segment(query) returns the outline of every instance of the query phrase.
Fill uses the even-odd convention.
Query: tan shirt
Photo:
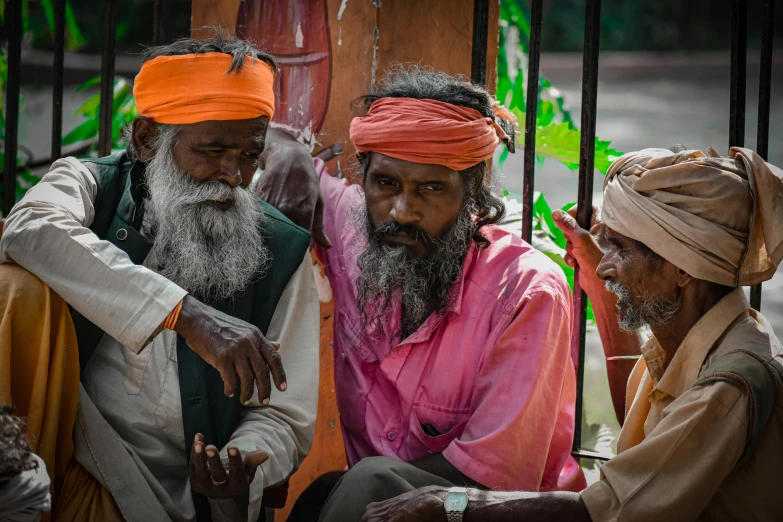
[[[93,221],[97,184],[91,172],[74,157],[55,161],[50,172],[16,205],[7,218],[0,244],[0,262],[16,262],[42,280],[82,314],[106,332],[81,376],[82,385],[75,437],[75,458],[114,495],[125,517],[134,516],[136,521],[164,520],[165,515],[177,522],[195,521],[186,457],[176,353],[176,334],[158,326],[187,292],[156,272],[157,265],[151,253],[142,265],[134,265],[125,253],[107,241],[101,240],[88,228]],[[319,372],[319,303],[313,280],[311,259],[307,253],[281,295],[267,331],[267,339],[281,343],[280,353],[289,384],[284,394],[273,389],[269,406],[261,407],[255,392],[250,407],[246,408],[229,442],[244,452],[263,450],[271,456],[259,469],[251,486],[246,514],[231,500],[211,501],[214,521],[257,521],[264,488],[283,482],[297,468],[310,449],[314,433]],[[221,448],[221,456],[227,460],[226,448]]]
[[[721,381],[692,388],[709,366],[726,353],[742,348],[769,359],[776,357],[780,360],[783,347],[765,317],[750,308],[741,289],[736,289],[720,301],[694,325],[668,365],[665,353],[654,337],[642,347],[642,357],[629,378],[628,400],[632,399],[618,443],[618,455],[601,468],[603,479],[584,490],[580,495],[594,521],[682,521],[775,520],[781,518],[780,478],[783,473],[783,394],[781,386],[776,386],[776,403],[771,417],[753,453],[740,467],[736,465],[745,448],[750,419],[749,398],[739,386]]]

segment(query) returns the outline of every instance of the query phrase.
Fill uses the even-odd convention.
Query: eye
[[[196,150],[197,153],[209,156],[216,156],[221,154],[225,151],[224,150],[223,148],[213,147],[209,147],[211,148],[201,148]]]
[[[392,180],[388,178],[376,178],[376,183],[381,186],[388,187],[392,187],[396,186],[396,183]]]
[[[423,185],[419,188],[423,191],[430,192],[439,192],[444,190],[443,186],[439,184],[425,184],[427,185]]]

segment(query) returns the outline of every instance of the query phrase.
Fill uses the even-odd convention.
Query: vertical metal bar
[[[155,46],[163,45],[165,32],[164,25],[165,16],[164,13],[164,0],[154,0],[153,25],[153,42]]]
[[[592,214],[592,195],[593,189],[598,70],[601,0],[587,0],[584,39],[582,89],[581,126],[577,220],[581,227],[589,230]],[[579,285],[580,273],[578,265],[575,269],[574,284],[574,330],[576,334],[572,339],[572,351],[578,351],[577,390],[575,408],[575,422],[573,450],[578,452],[581,447],[581,435],[583,399],[585,346],[585,333],[587,296]]]
[[[530,40],[528,58],[528,68],[526,102],[525,141],[524,160],[524,175],[522,200],[523,204],[522,238],[530,244],[532,237],[532,220],[535,166],[535,146],[537,111],[539,95],[539,82],[540,52],[542,21],[542,0],[531,0],[531,13]]]
[[[62,149],[63,99],[64,68],[65,22],[66,0],[55,0],[54,11],[55,30],[54,45],[53,93],[52,135],[51,152],[51,157],[53,161],[60,158]]]
[[[472,45],[471,80],[474,84],[485,85],[486,81],[488,32],[489,16],[489,0],[474,0],[473,36]]]
[[[8,215],[15,204],[17,163],[19,106],[22,28],[21,0],[7,0],[5,4],[6,32],[8,39],[7,71],[5,129],[4,144],[3,203],[2,209],[4,217]]]
[[[111,153],[112,143],[113,90],[115,71],[115,55],[117,8],[117,0],[105,0],[104,5],[103,49],[101,67],[100,111],[99,128],[99,154],[106,157]]]
[[[732,0],[731,52],[731,71],[730,106],[729,146],[744,146],[745,128],[746,81],[747,9],[746,0]]]
[[[774,6],[775,0],[765,0],[762,26],[759,95],[757,138],[756,152],[766,160],[768,156],[771,94],[772,72],[772,56],[774,21]],[[752,308],[760,311],[762,287],[760,283],[750,288],[750,304]]]

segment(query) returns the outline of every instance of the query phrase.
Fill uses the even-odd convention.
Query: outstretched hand
[[[256,186],[256,191],[261,198],[281,212],[294,223],[311,232],[314,243],[324,248],[331,248],[331,243],[324,230],[323,211],[323,201],[313,160],[306,148],[285,132],[271,128],[267,131],[267,140],[263,156],[264,172]]]
[[[189,474],[191,487],[193,491],[211,498],[229,498],[244,494],[253,480],[258,467],[269,458],[266,452],[260,451],[253,451],[246,454],[243,458],[239,450],[233,446],[228,446],[228,470],[223,464],[217,448],[213,445],[204,446],[204,439],[201,434],[197,434],[191,450]]]

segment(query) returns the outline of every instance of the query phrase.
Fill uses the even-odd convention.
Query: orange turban
[[[464,170],[492,157],[497,145],[501,140],[505,141],[510,138],[497,123],[474,109],[429,99],[422,99],[385,97],[373,102],[366,116],[354,118],[350,126],[350,137],[358,153],[375,152],[399,159],[417,163],[443,165],[455,171]]]
[[[134,84],[134,95],[139,114],[162,124],[189,124],[211,120],[233,120],[250,119],[264,116],[273,117],[275,100],[273,91],[274,73],[271,65],[247,55],[240,72],[227,73],[233,61],[233,56],[222,53],[194,54],[157,57],[143,64]]]

